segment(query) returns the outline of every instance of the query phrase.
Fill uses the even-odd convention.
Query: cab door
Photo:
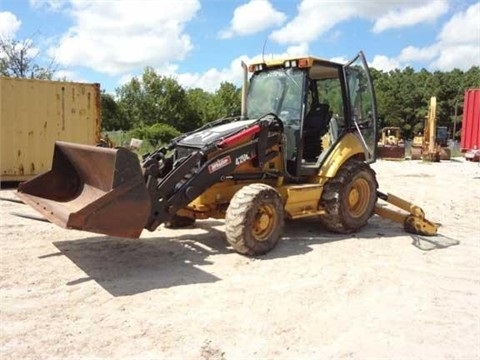
[[[372,163],[376,161],[377,133],[377,114],[375,94],[371,77],[363,52],[360,52],[354,59],[344,66],[344,71],[346,79],[346,85],[349,99],[348,103],[351,122],[350,126],[360,137],[364,146],[366,163]]]

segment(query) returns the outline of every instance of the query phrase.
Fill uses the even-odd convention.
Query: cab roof
[[[252,71],[257,71],[261,69],[260,71],[264,71],[270,68],[284,67],[285,68],[292,67],[309,68],[309,75],[311,79],[334,78],[338,77],[338,70],[343,67],[343,64],[320,58],[311,56],[290,56],[286,57],[282,57],[266,59],[253,62],[248,67],[255,70]],[[294,66],[291,65],[295,62]]]
[[[287,61],[297,60],[302,59],[306,59],[309,64],[313,65],[319,64],[328,65],[328,64],[336,66],[343,66],[343,64],[335,62],[325,59],[308,55],[302,55],[300,56],[287,56],[275,58],[265,59],[252,62],[251,65],[264,64],[268,67],[279,66],[283,64]]]

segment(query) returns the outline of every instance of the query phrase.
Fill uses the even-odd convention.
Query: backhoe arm
[[[387,194],[377,191],[378,198],[383,200],[407,212],[407,214],[390,209],[382,206],[377,203],[374,210],[375,213],[380,216],[394,221],[403,224],[405,231],[414,234],[429,236],[433,236],[437,235],[438,224],[433,223],[426,219],[424,212],[420,207],[391,194]]]

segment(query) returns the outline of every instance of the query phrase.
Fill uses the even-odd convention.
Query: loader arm
[[[215,145],[194,151],[184,158],[177,161],[173,167],[165,166],[163,172],[158,171],[158,160],[152,161],[147,158],[144,164],[147,188],[152,205],[150,215],[145,227],[151,232],[179,210],[185,207],[192,201],[213,185],[231,175],[235,177],[234,169],[244,161],[251,160],[256,168],[262,168],[265,163],[278,155],[277,151],[268,150],[273,146],[280,143],[282,138],[280,132],[270,132],[270,123],[265,121],[218,141]],[[258,180],[273,175],[260,172],[242,175]],[[160,162],[167,164],[173,160],[157,153],[155,157],[160,158]],[[244,138],[253,134],[258,134],[253,140],[241,143]],[[218,148],[223,148],[218,154],[208,159],[208,155],[218,150]]]
[[[418,206],[391,194],[387,194],[377,191],[378,198],[399,208],[407,212],[407,214],[390,209],[382,206],[377,203],[375,207],[374,212],[378,215],[396,222],[403,224],[405,231],[414,234],[429,236],[436,236],[439,224],[436,224],[426,219],[424,211]]]

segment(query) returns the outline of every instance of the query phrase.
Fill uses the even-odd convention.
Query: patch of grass
[[[452,149],[451,151],[451,155],[452,159],[454,157],[464,157],[464,153],[462,152],[458,149]]]
[[[132,138],[128,131],[112,131],[108,132],[103,132],[102,135],[107,135],[114,144],[115,147],[129,147],[130,142]],[[150,153],[156,149],[147,141],[143,140],[140,148],[137,152],[141,155],[148,153]]]

